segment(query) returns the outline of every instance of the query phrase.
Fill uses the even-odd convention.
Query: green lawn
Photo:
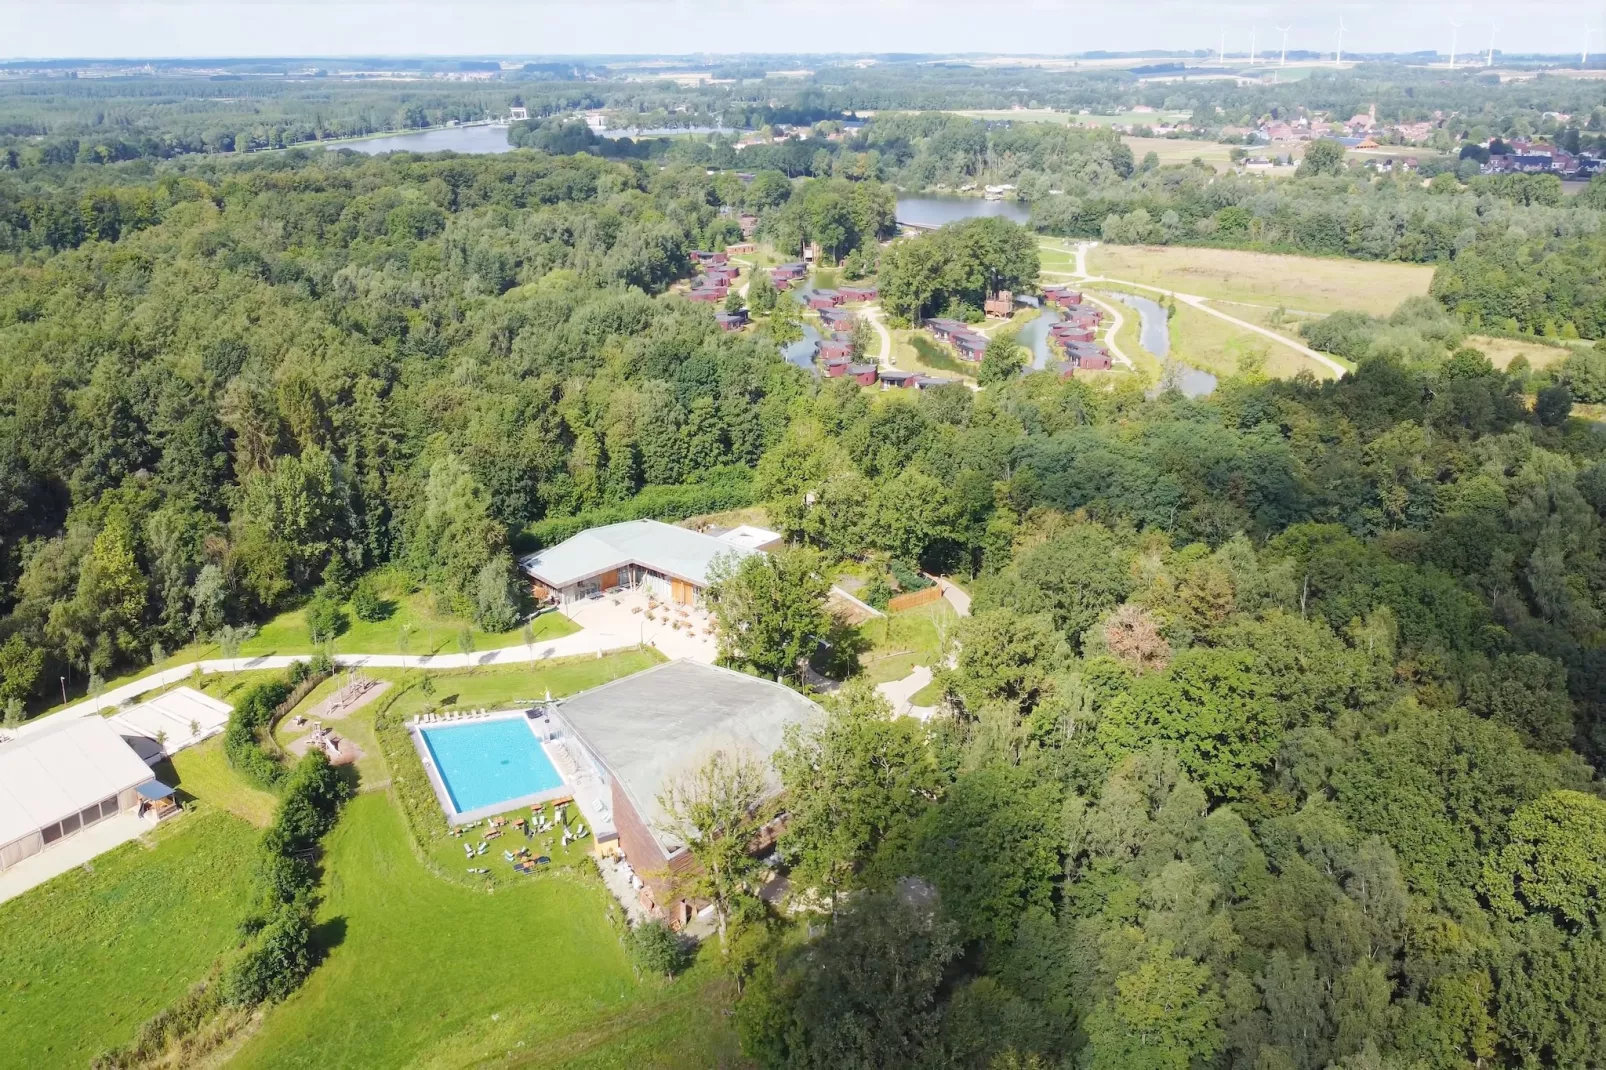
[[[158,830],[154,850],[135,841],[95,859],[90,867],[74,870],[0,906],[0,1063],[18,1067],[85,1066],[101,1050],[130,1041],[139,1025],[203,977],[215,957],[234,943],[252,884],[256,832],[246,821],[203,807]]]
[[[158,778],[182,792],[242,818],[258,827],[265,827],[271,822],[278,800],[276,796],[249,783],[231,768],[223,751],[221,735],[179,752],[164,766],[156,766],[155,773]]]
[[[667,659],[653,648],[623,651],[603,657],[581,656],[555,660],[536,666],[525,665],[450,671],[430,674],[435,686],[435,693],[428,697],[415,687],[400,698],[394,708],[406,716],[430,703],[438,708],[495,707],[542,699],[549,689],[554,698],[569,695],[645,669]],[[384,677],[399,678],[405,675],[399,671],[385,671],[374,674]],[[351,719],[373,718],[369,708],[357,712]]]
[[[551,873],[488,894],[435,878],[413,857],[400,815],[385,792],[354,798],[326,845],[321,931],[331,945],[327,957],[299,992],[268,1012],[262,1026],[229,1063],[239,1067],[474,1065],[640,1067],[725,1066],[738,1064],[720,981],[706,964],[670,985],[636,981],[608,916],[612,902],[597,883]]]
[[[876,684],[905,678],[916,665],[934,666],[939,656],[942,636],[951,637],[959,618],[945,598],[935,602],[881,618],[872,618],[859,626],[860,635],[869,645],[869,650],[859,656],[862,670],[867,679]]]
[[[933,682],[916,691],[909,699],[910,705],[928,707],[936,706],[941,700],[943,696],[943,689],[937,681],[933,679]]]
[[[435,613],[425,593],[412,593],[391,598],[392,612],[387,619],[373,623],[359,620],[347,604],[348,629],[333,641],[336,653],[405,653],[417,655],[459,652],[458,637],[463,627],[469,627],[475,650],[489,650],[521,645],[524,641],[520,627],[503,633],[487,633],[460,618]],[[257,636],[241,646],[241,656],[309,652],[315,649],[308,632],[302,609],[288,611],[263,624]],[[566,635],[580,630],[568,618],[552,611],[537,617],[532,625],[537,641]],[[220,656],[213,649],[206,657]]]

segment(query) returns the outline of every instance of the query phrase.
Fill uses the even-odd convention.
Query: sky
[[[754,52],[984,52],[1058,54],[1096,50],[1217,48],[1225,33],[1228,52],[1248,52],[1253,33],[1261,53],[1279,46],[1286,25],[1289,48],[1331,52],[1338,43],[1338,22],[1343,18],[1345,51],[1448,51],[1482,52],[1491,40],[1510,52],[1581,52],[1587,34],[1606,54],[1606,4],[1537,0],[1363,3],[1137,0],[1094,3],[1065,0],[511,0],[460,3],[348,2],[295,3],[201,0],[160,3],[0,0],[0,55],[7,58],[406,55],[491,55],[674,54]]]

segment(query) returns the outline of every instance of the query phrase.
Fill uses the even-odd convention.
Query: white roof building
[[[136,788],[152,779],[151,771],[108,720],[95,716],[65,718],[33,734],[0,745],[0,870],[62,838],[135,805]]]
[[[660,598],[692,604],[708,584],[710,566],[721,556],[743,557],[758,551],[758,546],[780,541],[777,534],[746,526],[717,537],[652,520],[637,520],[588,529],[561,543],[520,559],[521,569],[549,595],[564,604],[616,588],[646,588]]]
[[[151,764],[223,731],[232,711],[230,705],[187,686],[182,686],[118,712],[108,719],[143,760]]]

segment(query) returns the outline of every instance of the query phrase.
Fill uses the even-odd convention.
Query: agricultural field
[[[1121,140],[1131,149],[1135,162],[1141,162],[1150,151],[1154,152],[1162,166],[1187,164],[1196,158],[1215,166],[1218,171],[1224,171],[1231,166],[1231,146],[1209,141],[1177,138],[1150,138],[1126,135]]]
[[[1237,250],[1100,244],[1087,254],[1089,273],[1215,299],[1319,313],[1353,309],[1377,315],[1389,314],[1404,298],[1426,295],[1434,272],[1432,266],[1293,256]]]
[[[259,1029],[239,1046],[229,1065],[248,1068],[363,1065],[465,1065],[641,1067],[715,1066],[736,1064],[736,1041],[724,1011],[727,995],[711,961],[669,984],[638,980],[625,958],[611,914],[618,911],[598,882],[588,877],[542,874],[490,894],[437,878],[415,859],[400,812],[387,793],[369,793],[354,798],[327,842],[320,927],[327,944],[327,958],[292,998],[268,1011]]]
[[[0,1062],[17,1067],[85,1066],[99,1052],[132,1039],[139,1025],[203,977],[214,959],[238,940],[237,925],[253,888],[257,832],[249,822],[203,804],[143,839],[123,845],[0,906],[0,1033],[5,1039]]]

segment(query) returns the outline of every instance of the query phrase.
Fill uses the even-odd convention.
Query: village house
[[[807,296],[807,307],[813,310],[818,310],[837,307],[843,303],[843,296],[835,290],[815,290]]]
[[[731,312],[718,312],[715,316],[716,323],[725,331],[736,331],[747,325],[749,321],[746,308]]]
[[[839,307],[827,307],[819,310],[820,319],[830,329],[842,328],[850,328],[854,322],[854,317],[852,313]]]
[[[687,299],[696,303],[717,304],[723,302],[727,294],[726,289],[696,288],[687,293]]]
[[[878,290],[875,286],[857,285],[844,285],[838,288],[838,292],[845,301],[854,302],[866,302],[875,301],[878,297]]]
[[[884,388],[893,388],[906,389],[914,386],[919,377],[918,373],[896,369],[885,369],[880,372],[880,380]]]
[[[846,357],[839,357],[824,361],[824,377],[835,378],[842,377],[846,372],[851,361]]]
[[[853,354],[853,346],[851,342],[834,340],[823,341],[818,344],[815,355],[821,360],[843,359],[850,358]]]
[[[871,363],[854,363],[847,366],[846,371],[848,375],[852,377],[862,386],[872,386],[877,382],[878,374],[878,365]]]

